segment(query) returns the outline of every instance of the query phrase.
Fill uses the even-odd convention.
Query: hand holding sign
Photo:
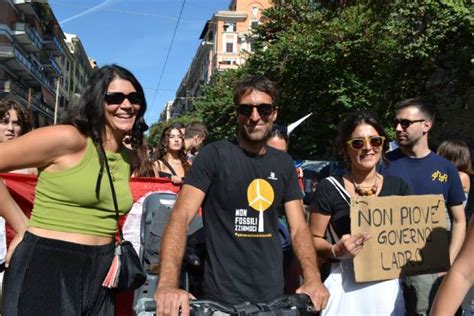
[[[449,267],[449,243],[445,220],[446,211],[443,195],[418,195],[411,196],[364,197],[351,200],[351,230],[352,234],[368,232],[374,236],[374,240],[370,243],[360,255],[354,258],[355,278],[357,282],[375,281],[398,278],[402,276],[442,272],[446,271]]]
[[[338,259],[346,259],[354,257],[362,250],[365,242],[371,238],[370,234],[364,232],[353,235],[345,234],[341,238],[334,246],[334,253]]]

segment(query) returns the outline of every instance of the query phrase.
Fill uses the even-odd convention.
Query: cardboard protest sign
[[[446,228],[445,205],[443,195],[422,195],[417,196],[362,197],[351,199],[351,233],[356,234],[362,232],[367,232],[373,237],[366,242],[363,249],[354,259],[355,280],[359,282],[382,280],[398,278],[405,275],[414,275],[446,271],[449,267],[449,243]]]

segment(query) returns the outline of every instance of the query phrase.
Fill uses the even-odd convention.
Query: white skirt
[[[378,316],[389,315],[394,316],[405,315],[405,306],[403,294],[399,279],[371,282],[356,283],[354,276],[353,262],[351,258],[350,260],[345,260],[332,264],[330,274],[324,283],[330,293],[328,305],[321,313],[322,316],[331,315]]]

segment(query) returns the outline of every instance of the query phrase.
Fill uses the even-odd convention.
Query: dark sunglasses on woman
[[[351,146],[351,148],[355,150],[359,150],[363,149],[366,142],[370,144],[370,146],[374,148],[378,148],[382,146],[384,142],[385,138],[386,137],[380,136],[370,136],[368,137],[356,137],[349,140],[346,143]]]
[[[140,104],[142,103],[142,99],[138,93],[139,92],[132,92],[128,94],[125,94],[121,92],[107,92],[104,97],[105,102],[109,105],[120,104],[126,99],[128,99],[131,104]]]
[[[258,113],[262,117],[266,117],[270,115],[271,115],[274,110],[274,106],[271,104],[262,103],[262,104],[253,105],[251,104],[239,104],[237,107],[237,114],[245,116],[250,117],[252,113],[254,108],[256,108]]]

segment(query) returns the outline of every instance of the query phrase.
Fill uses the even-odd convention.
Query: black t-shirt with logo
[[[218,300],[230,304],[237,304],[247,301],[255,303],[267,302],[283,295],[282,250],[278,234],[278,210],[286,202],[303,198],[297,182],[297,176],[293,162],[289,155],[268,146],[264,155],[255,155],[244,151],[236,141],[225,140],[212,143],[204,147],[194,161],[191,169],[185,178],[185,183],[197,188],[206,193],[203,205],[203,217],[208,255],[205,265],[205,279],[204,290],[206,298]]]

